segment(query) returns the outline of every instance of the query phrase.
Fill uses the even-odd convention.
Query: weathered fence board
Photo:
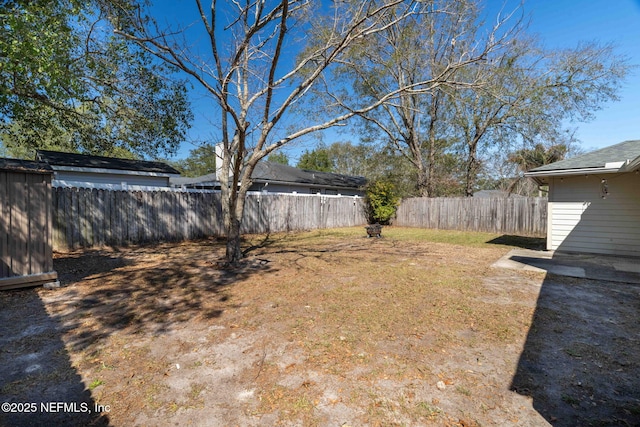
[[[132,191],[67,188],[53,188],[53,242],[55,250],[63,251],[77,248],[106,246],[120,246],[130,244],[165,241],[177,241],[223,235],[222,210],[219,192]],[[265,233],[363,225],[367,222],[362,198],[317,195],[254,193],[247,196],[241,233]]]
[[[468,231],[478,231],[535,236],[546,236],[547,198],[409,198],[402,201],[398,209],[394,224],[399,226]]]
[[[62,188],[54,188],[53,193],[53,248],[62,251],[81,247],[112,246],[163,241],[178,241],[224,234],[220,192],[133,191]],[[472,198],[413,198],[402,200],[394,224],[401,226],[544,236],[546,232],[547,201],[543,198],[476,199]],[[241,233],[281,232],[362,225],[366,224],[365,202],[362,198],[314,195],[252,193],[247,197]]]

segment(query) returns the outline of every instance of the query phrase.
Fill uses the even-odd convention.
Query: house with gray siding
[[[549,189],[547,234],[547,250],[593,253],[628,256],[640,256],[640,140],[631,140],[579,156],[539,167],[524,174],[533,179],[540,185],[547,185]]]
[[[42,150],[37,150],[36,159],[49,165],[54,172],[52,185],[56,187],[102,188],[130,190],[137,190],[170,188],[170,178],[179,177],[180,172],[163,162],[126,159]]]
[[[249,191],[269,193],[321,194],[326,195],[360,196],[364,196],[364,190],[367,180],[363,177],[299,169],[291,166],[266,161],[262,161],[257,164],[252,176],[253,183]],[[199,177],[193,178],[171,178],[171,184],[178,188],[220,189],[220,184],[216,172]]]

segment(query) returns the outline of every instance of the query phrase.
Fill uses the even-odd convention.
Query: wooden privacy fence
[[[60,251],[84,247],[114,246],[163,241],[178,241],[211,236],[220,236],[224,233],[221,205],[221,196],[219,192],[205,191],[194,192],[174,191],[132,191],[68,188],[53,188],[53,248]],[[250,193],[247,198],[241,232],[246,233],[260,233],[354,226],[366,224],[365,204],[364,199],[344,196]]]
[[[547,198],[520,198],[510,197],[508,198],[411,198],[403,200],[399,206],[394,224],[399,226],[467,231],[477,231],[534,236],[546,236],[547,216]]]

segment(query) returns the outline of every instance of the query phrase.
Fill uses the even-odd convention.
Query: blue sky
[[[631,139],[640,139],[640,0],[527,0],[524,9],[532,14],[531,30],[539,35],[546,47],[559,48],[576,46],[580,41],[597,41],[601,43],[612,43],[617,46],[617,52],[626,56],[637,68],[632,70],[619,94],[621,98],[619,102],[605,104],[596,114],[596,119],[588,123],[574,123],[568,125],[577,128],[577,137],[581,140],[583,149],[591,150],[608,146]]]
[[[620,93],[621,101],[604,104],[602,109],[596,112],[594,121],[586,123],[568,123],[568,127],[575,128],[577,137],[581,142],[582,148],[588,151],[612,145],[630,139],[640,139],[640,0],[525,0],[524,9],[531,19],[530,32],[537,34],[544,45],[549,48],[564,48],[575,47],[580,41],[596,41],[602,43],[614,43],[618,54],[626,55],[631,63],[639,68],[632,70]],[[216,133],[213,124],[203,116],[203,112],[196,109],[193,127],[190,133],[192,138],[199,139],[209,137]],[[296,159],[305,148],[313,148],[314,138],[309,138],[292,145],[285,151],[295,164]],[[503,4],[503,0],[487,0],[487,12],[498,11]],[[324,139],[326,143],[334,142],[333,138],[343,141],[351,139],[346,135],[339,135],[329,131]],[[189,150],[195,148],[193,144],[183,143],[176,158],[183,158],[189,155]],[[517,7],[519,0],[507,0],[506,9]],[[191,8],[189,1],[183,5]]]

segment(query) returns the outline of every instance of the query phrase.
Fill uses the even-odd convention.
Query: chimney
[[[222,170],[222,164],[224,156],[224,148],[222,143],[215,145],[214,149],[215,155],[215,165],[216,167],[215,172],[216,176],[216,180],[220,181],[220,178]]]

